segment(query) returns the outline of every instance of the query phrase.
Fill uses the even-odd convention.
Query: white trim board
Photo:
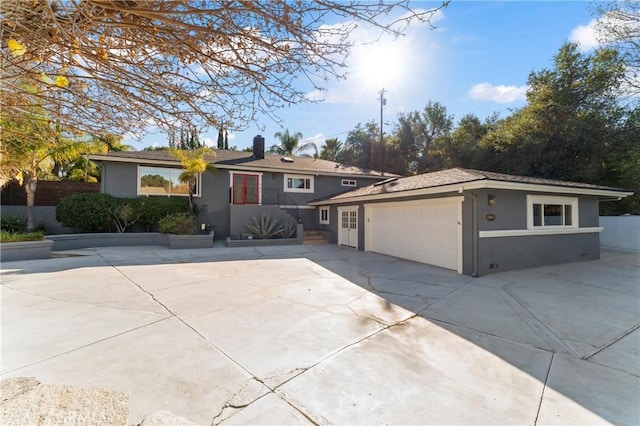
[[[532,236],[557,235],[572,234],[599,233],[605,228],[601,227],[586,227],[584,228],[578,228],[538,229],[528,229],[506,230],[479,231],[479,238],[490,238],[509,237]]]

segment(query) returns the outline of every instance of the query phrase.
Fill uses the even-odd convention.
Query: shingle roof
[[[333,201],[348,200],[365,196],[371,196],[387,194],[396,194],[416,190],[454,185],[485,180],[559,187],[626,192],[626,189],[597,185],[521,176],[459,168],[455,168],[446,170],[407,177],[388,180],[323,199]],[[412,195],[408,192],[407,196]]]
[[[292,161],[283,161],[283,155],[265,154],[265,159],[256,159],[251,152],[220,150],[215,149],[215,156],[204,157],[210,162],[219,167],[230,168],[234,166],[264,171],[281,170],[305,173],[372,177],[395,176],[388,174],[384,175],[380,172],[320,159],[289,156]],[[113,152],[102,155],[88,155],[92,159],[102,161],[125,161],[138,160],[142,163],[147,162],[171,162],[180,163],[166,151],[129,151],[127,152]]]

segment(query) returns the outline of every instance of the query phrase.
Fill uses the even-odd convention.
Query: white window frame
[[[170,190],[167,194],[147,193],[142,191],[141,181],[142,175],[142,169],[156,169],[164,171],[169,170],[170,172],[170,179],[173,183],[173,177],[175,176],[176,181],[179,182],[178,177],[184,170],[183,169],[168,167],[154,166],[138,165],[137,176],[137,195],[142,196],[164,196],[168,197],[175,196],[184,196],[188,197],[189,195],[187,192],[186,194],[180,193],[171,193]],[[202,174],[198,174],[195,193],[192,195],[195,197],[201,197],[201,180]]]
[[[314,193],[314,175],[304,175],[284,174],[284,181],[283,188],[284,192],[308,193]],[[308,179],[310,188],[289,188],[288,183],[289,179]]]
[[[319,208],[319,224],[329,225],[330,223],[330,207],[328,206],[322,206],[320,207]],[[323,219],[323,213],[326,213],[326,219]]]
[[[357,185],[357,180],[353,179],[342,179],[341,182],[341,186],[346,187],[356,187]]]
[[[579,228],[578,198],[576,197],[555,196],[543,195],[527,195],[527,229],[531,230],[552,229],[574,229]],[[562,205],[563,219],[565,223],[564,216],[565,209],[564,206],[569,205],[571,206],[571,225],[544,225],[544,205],[550,205],[548,204]],[[533,208],[534,204],[541,204],[542,206],[541,210],[542,216],[541,225],[534,226],[534,217]]]

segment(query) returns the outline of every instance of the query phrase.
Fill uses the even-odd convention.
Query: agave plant
[[[244,229],[244,232],[252,236],[257,239],[267,239],[275,237],[282,233],[284,230],[284,226],[276,219],[265,213],[253,217],[247,224]]]
[[[278,235],[282,238],[293,238],[296,236],[296,232],[297,228],[296,223],[292,221],[286,221],[282,226],[282,230],[280,234]]]

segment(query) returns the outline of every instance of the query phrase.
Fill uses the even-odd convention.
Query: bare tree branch
[[[2,0],[0,4],[2,56],[0,106],[4,115],[20,114],[27,106],[38,104],[56,122],[62,123],[65,128],[97,134],[107,131],[120,133],[140,131],[147,124],[173,129],[187,123],[233,129],[241,128],[262,113],[276,118],[278,109],[308,100],[304,95],[330,79],[344,78],[345,62],[351,43],[349,36],[358,25],[370,25],[384,33],[400,34],[412,22],[428,22],[436,11],[446,6],[448,1],[431,10],[414,10],[407,0],[394,0],[390,2],[307,0],[257,2],[253,1],[165,0]]]

